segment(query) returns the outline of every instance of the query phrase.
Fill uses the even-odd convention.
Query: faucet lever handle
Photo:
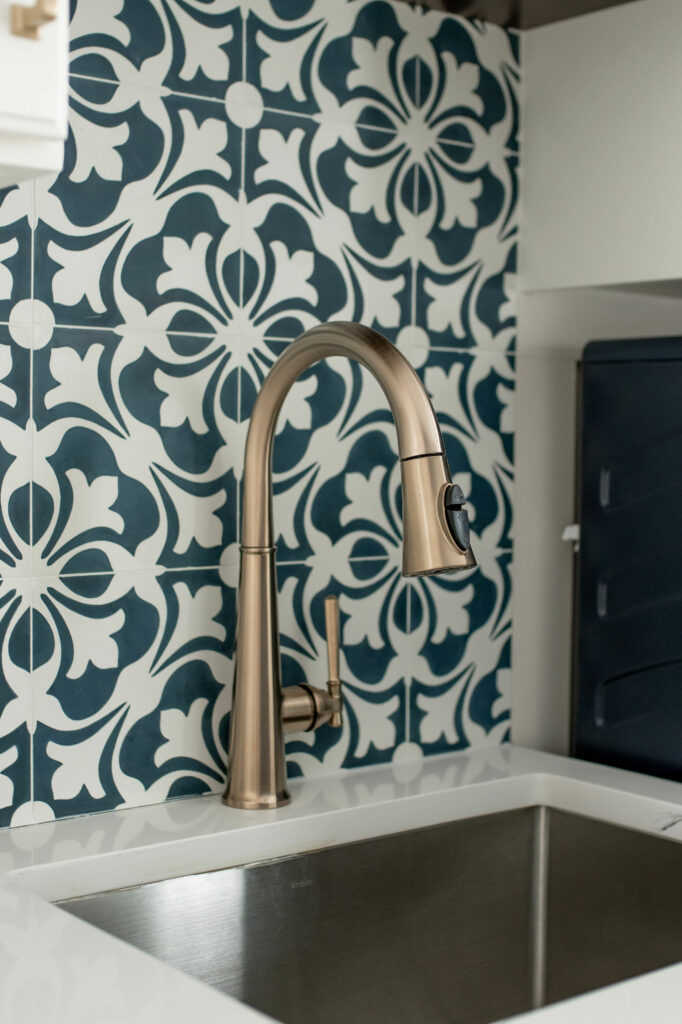
[[[333,709],[329,724],[334,727],[340,727],[342,723],[342,705],[341,684],[339,672],[340,624],[339,604],[336,595],[327,595],[324,602],[328,663],[328,691],[333,704]]]

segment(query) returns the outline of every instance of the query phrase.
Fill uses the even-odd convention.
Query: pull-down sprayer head
[[[476,567],[476,562],[470,544],[467,513],[464,508],[465,500],[461,489],[451,482],[447,461],[443,453],[410,458],[401,460],[401,471],[403,506],[403,576],[418,576],[457,571]]]

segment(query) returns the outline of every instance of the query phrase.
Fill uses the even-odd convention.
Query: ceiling
[[[451,13],[493,22],[510,27],[525,29],[572,17],[632,0],[421,0],[425,5]]]

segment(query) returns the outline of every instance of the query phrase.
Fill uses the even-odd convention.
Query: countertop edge
[[[237,1024],[267,1020],[264,1016],[85,924],[50,904],[52,900],[299,853],[304,851],[483,814],[543,804],[682,842],[682,785],[507,745],[430,758],[413,764],[359,770],[292,782],[292,805],[272,812],[240,812],[223,807],[217,797],[202,797],[7,830],[0,834],[0,939],[6,954],[0,964],[0,987],[5,995],[15,989],[18,977],[49,966],[48,977],[59,977],[62,1006],[52,1020],[70,1024],[82,1021],[82,1002],[107,1003],[107,1020],[126,1022],[161,1020],[166,1024],[185,1024],[188,1007],[204,1006],[209,1019],[229,1007],[229,1019]],[[658,1022],[678,1021],[682,996],[682,964],[513,1018],[531,1024],[564,1024],[579,1014],[582,1024],[610,1021],[629,1024],[654,1017]],[[94,959],[109,962],[105,978],[89,993],[87,977],[93,970],[75,972],[74,964]],[[25,1006],[16,1021],[43,1024],[44,1014],[27,1019]],[[46,950],[46,936],[54,937]]]

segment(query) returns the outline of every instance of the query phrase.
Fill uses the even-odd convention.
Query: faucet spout
[[[470,546],[463,493],[451,480],[437,418],[418,375],[399,351],[379,333],[358,324],[337,322],[313,328],[291,343],[269,371],[254,406],[246,443],[243,489],[240,575],[234,689],[230,729],[230,759],[224,803],[246,809],[272,808],[287,802],[283,731],[283,704],[277,611],[276,571],[272,506],[272,453],[277,415],[291,386],[304,370],[325,357],[344,355],[361,363],[374,375],[388,399],[397,431],[403,498],[403,574],[409,576],[467,569],[477,565]],[[340,725],[340,704],[323,717]],[[318,724],[311,695],[311,729]]]

